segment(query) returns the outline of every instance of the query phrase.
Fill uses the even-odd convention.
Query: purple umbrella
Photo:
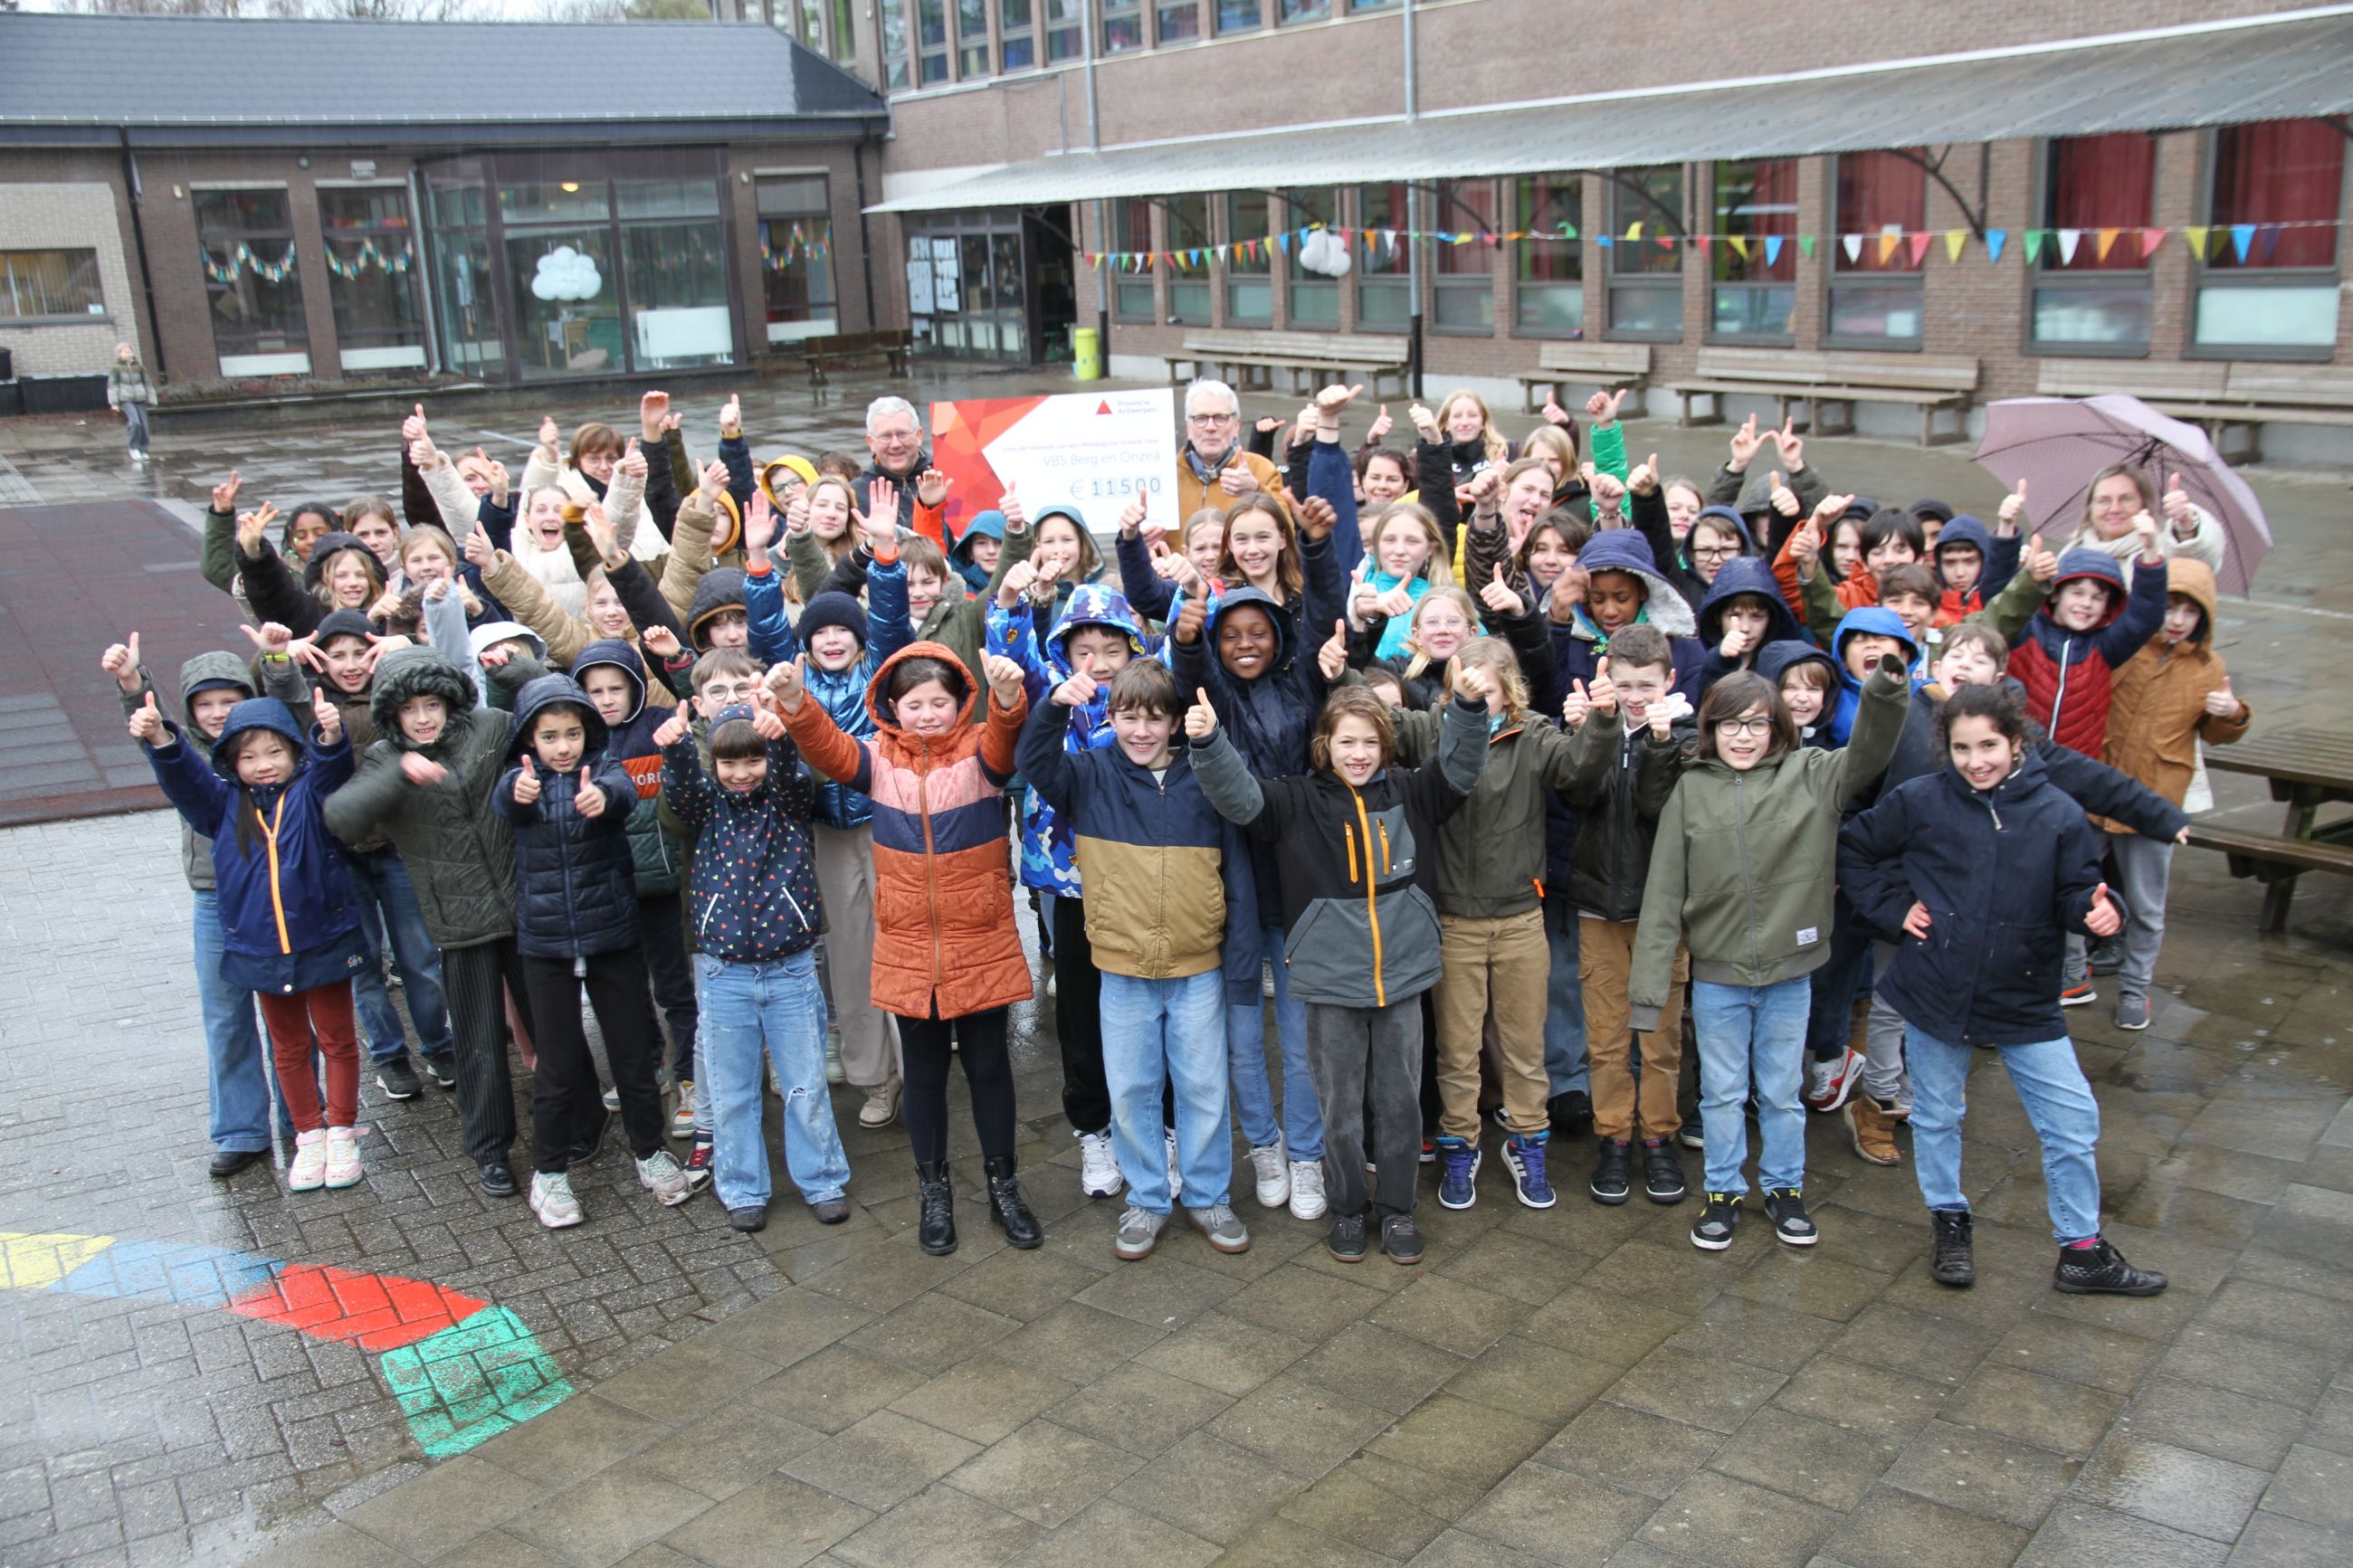
[[[2243,595],[2273,541],[2262,508],[2243,480],[2216,453],[2205,431],[2157,412],[2136,396],[2106,395],[2080,399],[2038,396],[2000,400],[1988,405],[1986,431],[1975,460],[2009,487],[2028,483],[2027,516],[2048,539],[2074,537],[2092,476],[2111,463],[2131,463],[2162,490],[2168,475],[2177,475],[2190,500],[2220,521],[2228,545],[2217,578],[2221,589]]]

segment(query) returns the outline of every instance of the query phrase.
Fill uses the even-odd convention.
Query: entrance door
[[[911,321],[917,340],[935,353],[956,358],[1018,363],[1033,363],[1026,284],[1029,274],[1020,215],[1012,209],[929,215],[923,228],[907,238],[907,266]]]
[[[1024,209],[1022,225],[1029,258],[1027,283],[1029,320],[1030,323],[1029,363],[1068,363],[1072,360],[1071,331],[1077,321],[1078,308],[1073,240],[1069,226],[1072,209],[1066,205]]]

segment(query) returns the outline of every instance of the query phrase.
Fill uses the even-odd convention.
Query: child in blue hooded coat
[[[1719,567],[1696,611],[1697,636],[1706,651],[1698,682],[1702,695],[1721,678],[1736,670],[1757,668],[1759,652],[1766,644],[1799,639],[1804,635],[1779,592],[1769,565],[1757,557],[1742,555],[1725,562]]]
[[[210,840],[222,939],[221,977],[229,989],[253,991],[267,1025],[281,1093],[297,1131],[297,1151],[287,1174],[290,1191],[351,1186],[363,1177],[355,1129],[359,1067],[352,975],[370,957],[343,850],[325,826],[321,803],[352,776],[354,765],[337,708],[322,694],[315,694],[309,733],[276,698],[248,699],[233,707],[212,744],[209,767],[176,725],[164,719],[151,692],[129,722],[130,734],[143,744],[160,786],[196,836]],[[325,1105],[322,1113],[311,1060],[314,1038],[324,1065]]]

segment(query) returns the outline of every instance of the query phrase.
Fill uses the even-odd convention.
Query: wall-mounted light
[[[174,184],[171,188],[172,195],[174,200],[185,199],[183,188],[179,184]]]
[[[562,182],[559,188],[565,194],[576,194],[581,188],[578,182]]]

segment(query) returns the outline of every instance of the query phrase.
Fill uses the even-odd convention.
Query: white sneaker
[[[545,1228],[554,1229],[578,1226],[583,1220],[582,1209],[573,1191],[566,1173],[536,1173],[533,1176],[529,1194],[529,1206]]]
[[[1090,1199],[1116,1197],[1124,1189],[1124,1181],[1117,1164],[1111,1136],[1106,1133],[1079,1134],[1082,1160],[1082,1192]]]
[[[869,1091],[866,1102],[859,1113],[858,1121],[860,1126],[871,1129],[878,1129],[888,1125],[898,1117],[902,1087],[901,1081],[894,1079]]]
[[[1289,1210],[1294,1218],[1312,1220],[1324,1216],[1327,1206],[1321,1161],[1293,1161],[1289,1163],[1290,1191]]]
[[[317,1190],[324,1184],[328,1154],[326,1131],[322,1129],[297,1133],[295,1154],[288,1168],[287,1181],[290,1191],[301,1192]]]
[[[691,1198],[695,1190],[683,1169],[667,1149],[659,1149],[652,1155],[636,1162],[637,1173],[642,1186],[653,1194],[663,1206],[674,1206]]]
[[[1257,1201],[1262,1206],[1271,1208],[1283,1206],[1289,1200],[1292,1189],[1284,1142],[1279,1133],[1277,1140],[1272,1145],[1250,1148],[1249,1157],[1255,1174]]]
[[[1172,1202],[1182,1197],[1182,1183],[1176,1140],[1174,1129],[1165,1130],[1168,1181]]]
[[[363,1172],[356,1130],[352,1128],[331,1128],[327,1130],[323,1179],[325,1187],[336,1189],[353,1186],[361,1182]]]

